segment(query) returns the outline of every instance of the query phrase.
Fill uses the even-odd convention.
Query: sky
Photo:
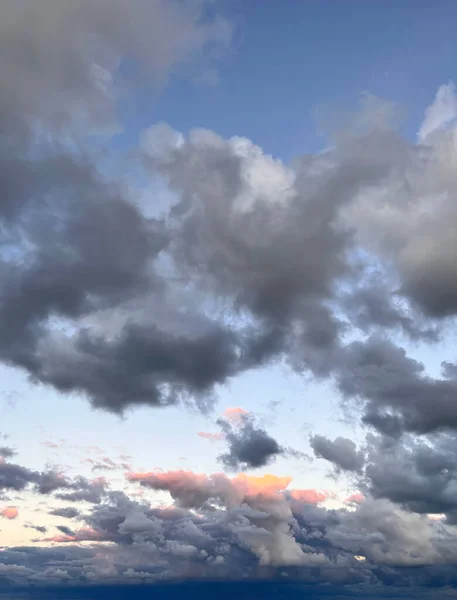
[[[158,598],[184,595],[262,598],[454,598],[457,594],[457,372],[454,319],[457,312],[457,87],[455,26],[457,7],[451,0],[269,0],[37,0],[18,0],[0,5],[0,543],[0,598],[109,598],[155,593]]]

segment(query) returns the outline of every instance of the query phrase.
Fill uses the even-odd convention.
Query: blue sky
[[[51,472],[74,482],[78,476],[91,480],[98,476],[106,477],[106,499],[100,503],[112,501],[107,489],[123,491],[134,498],[146,498],[150,508],[185,501],[174,494],[171,483],[168,488],[155,483],[153,486],[143,473],[186,471],[206,476],[225,470],[227,477],[237,477],[241,471],[256,477],[268,474],[293,479],[288,489],[305,490],[324,494],[323,500],[312,503],[330,515],[332,509],[345,511],[364,510],[346,502],[350,494],[362,492],[372,510],[379,516],[387,510],[382,502],[388,502],[393,515],[389,522],[404,518],[400,530],[407,531],[405,557],[397,540],[370,554],[365,542],[359,541],[359,549],[341,539],[343,527],[348,535],[360,536],[370,528],[352,523],[354,530],[346,522],[325,543],[351,553],[351,561],[358,561],[359,554],[374,566],[371,576],[380,564],[386,581],[391,575],[394,587],[411,580],[403,571],[423,557],[424,581],[436,582],[435,570],[440,565],[455,566],[455,558],[443,557],[429,540],[416,539],[411,532],[430,526],[428,514],[440,516],[455,491],[453,475],[443,485],[445,500],[431,502],[419,511],[409,492],[397,495],[388,486],[380,492],[385,474],[404,464],[401,462],[412,448],[434,448],[440,458],[456,440],[452,412],[454,389],[450,379],[441,379],[441,362],[454,360],[455,327],[452,325],[456,310],[451,282],[455,280],[452,254],[443,256],[448,245],[453,248],[454,152],[453,137],[457,115],[457,96],[452,81],[457,81],[455,58],[457,50],[456,32],[457,4],[444,0],[433,3],[425,0],[284,0],[284,1],[210,2],[209,12],[234,30],[229,41],[224,28],[214,34],[220,47],[206,46],[200,23],[181,21],[183,12],[163,16],[158,8],[150,30],[142,27],[144,2],[134,2],[130,14],[115,1],[113,22],[108,19],[109,12],[80,14],[82,26],[101,40],[100,46],[94,46],[96,65],[106,60],[106,69],[113,68],[113,80],[131,84],[129,92],[116,95],[84,88],[87,53],[75,40],[76,55],[65,37],[76,35],[71,28],[64,30],[71,12],[60,14],[52,3],[43,3],[43,20],[34,31],[33,18],[23,23],[14,13],[6,31],[11,35],[10,48],[23,43],[26,49],[28,36],[37,55],[37,67],[26,65],[17,77],[11,68],[11,83],[4,88],[6,98],[8,89],[13,89],[13,103],[0,118],[1,160],[6,164],[8,134],[19,149],[17,162],[25,159],[22,151],[25,138],[36,145],[38,157],[47,152],[71,159],[73,165],[81,165],[80,156],[94,151],[94,140],[90,136],[99,125],[102,132],[112,101],[117,110],[122,132],[103,137],[105,156],[94,167],[111,179],[114,186],[120,178],[129,186],[128,201],[139,196],[146,213],[158,215],[161,226],[173,235],[170,252],[164,260],[171,260],[179,273],[161,297],[160,284],[151,284],[144,295],[140,276],[133,286],[129,277],[140,261],[130,263],[122,283],[114,294],[109,258],[97,277],[107,273],[106,297],[98,298],[99,289],[92,275],[86,280],[94,287],[82,293],[88,305],[97,307],[85,314],[76,300],[78,282],[60,306],[57,296],[65,286],[77,282],[78,273],[61,278],[51,290],[48,309],[37,310],[39,317],[27,324],[20,296],[10,306],[18,305],[17,312],[0,313],[6,325],[24,319],[24,329],[0,351],[0,430],[6,438],[0,442],[17,454],[1,458],[35,472]],[[385,286],[376,293],[380,298],[387,288],[387,304],[383,305],[381,317],[370,316],[372,330],[365,329],[346,315],[350,331],[323,351],[323,362],[334,365],[321,378],[313,358],[320,357],[320,346],[306,347],[301,355],[286,345],[270,361],[253,361],[253,369],[233,368],[235,374],[213,379],[209,388],[212,410],[205,412],[184,402],[165,408],[149,404],[132,408],[135,398],[126,397],[121,400],[126,410],[121,416],[100,391],[111,383],[113,396],[125,380],[115,378],[122,364],[94,384],[98,362],[103,363],[130,323],[137,320],[147,332],[153,316],[165,327],[175,317],[175,327],[180,317],[191,328],[210,323],[206,306],[220,303],[238,335],[244,318],[255,324],[260,333],[267,319],[276,326],[275,334],[287,327],[287,340],[301,344],[297,331],[306,324],[314,325],[322,313],[314,312],[317,297],[320,308],[336,305],[342,299],[333,293],[340,274],[329,258],[330,293],[324,285],[308,297],[306,288],[297,284],[296,298],[300,311],[288,313],[286,294],[283,299],[283,316],[266,312],[255,302],[264,275],[260,253],[247,258],[242,276],[238,263],[218,263],[219,244],[237,238],[241,253],[257,242],[258,227],[245,230],[244,224],[249,222],[249,215],[239,221],[239,231],[223,229],[233,215],[239,215],[235,209],[222,219],[214,237],[204,228],[213,216],[216,221],[232,200],[235,202],[244,184],[253,198],[264,200],[269,195],[255,186],[281,184],[292,173],[286,169],[296,157],[308,155],[319,168],[319,153],[332,146],[330,158],[343,173],[339,186],[345,187],[345,169],[353,169],[362,181],[342,210],[338,209],[337,226],[347,222],[355,230],[355,250],[362,248],[382,267],[381,279]],[[29,192],[27,176],[12,187],[15,202],[28,193],[33,200],[15,222],[15,217],[5,217],[4,228],[24,252],[24,262],[17,265],[12,276],[2,263],[4,297],[0,304],[9,307],[7,290],[14,288],[41,260],[49,260],[50,266],[39,271],[38,282],[24,289],[32,294],[49,280],[56,264],[64,266],[73,249],[65,244],[79,235],[87,242],[86,262],[98,265],[97,250],[100,250],[101,262],[106,255],[96,243],[91,247],[91,217],[82,229],[62,229],[57,216],[64,205],[40,204],[39,186],[67,184],[61,178],[66,173],[72,183],[73,171],[65,171],[67,162],[44,172],[43,180],[31,180],[34,191]],[[5,551],[17,547],[59,548],[54,528],[63,522],[49,511],[69,503],[57,496],[42,496],[32,490],[36,476],[30,475],[30,486],[7,486],[1,496],[0,508],[18,507],[18,518],[3,518],[0,524],[1,545]],[[360,110],[360,100],[366,93],[398,105],[403,116],[393,142],[389,136],[385,152],[383,146],[386,130],[381,127],[372,146],[364,137],[363,148],[331,137],[336,128],[350,131],[350,116]],[[257,465],[246,460],[244,467],[230,471],[222,456],[232,435],[229,453],[236,454],[236,444],[249,433],[260,431],[279,446]],[[354,365],[338,352],[352,352],[351,340],[371,344],[370,332],[386,336],[391,344],[383,357],[385,364],[378,365],[378,353],[366,376],[362,374],[363,361]],[[126,77],[124,80],[114,67],[120,56],[127,61],[146,62],[155,53],[148,75],[158,78],[152,90],[140,76],[136,86]],[[196,215],[203,205],[209,216],[201,218],[204,226],[194,222],[179,222],[181,214],[167,213],[170,197],[194,202]],[[111,246],[106,242],[108,256],[125,247],[135,253],[142,229],[131,235],[127,213],[115,230],[121,233]],[[298,260],[292,249],[288,260],[284,260],[284,248],[296,248],[293,218],[290,230],[284,230],[276,254],[267,255],[284,272]],[[333,225],[323,230],[317,241],[329,235],[328,245],[316,245],[316,259],[307,278],[311,287],[320,266],[325,273],[326,258],[319,255],[334,252]],[[424,168],[416,145],[419,128],[432,114],[425,112],[430,106],[439,127],[421,142],[433,156]],[[84,332],[78,336],[89,322],[89,334],[102,332],[108,342],[89,355],[79,375],[78,361],[84,345]],[[434,397],[422,396],[421,386],[443,390],[442,403],[451,429],[446,429],[448,422],[428,423],[434,419]],[[48,323],[59,310],[78,333],[58,338]],[[86,525],[100,534],[94,524],[98,508],[83,502],[75,504],[87,517],[77,530],[86,531]],[[276,561],[279,551],[269,549],[269,559],[256,547],[254,554],[262,565],[287,568],[291,565]],[[448,521],[432,539],[455,538],[453,521],[457,509],[449,508]],[[302,190],[299,167],[291,176],[291,187],[305,196],[317,180],[312,175]],[[367,188],[362,177],[367,164],[375,171],[388,163],[389,175],[381,183],[369,174]],[[289,548],[276,530],[264,529],[277,536],[277,545],[293,561],[304,548]],[[385,414],[401,423],[401,433],[393,437],[380,422]],[[355,462],[364,454],[364,468],[348,467],[341,456],[348,447]],[[249,414],[240,423],[230,419],[224,411],[239,406]],[[146,130],[157,144],[154,154],[140,145]],[[425,365],[423,377],[419,369],[395,352],[399,349]],[[247,156],[230,140],[235,135],[249,140]],[[390,466],[381,463],[383,450],[398,452]],[[449,122],[443,120],[443,105],[438,98],[441,89],[451,114]],[[368,581],[367,571],[357,580],[351,565],[348,571],[353,585]],[[440,330],[440,342],[433,342],[425,329],[429,326]],[[235,200],[231,196],[227,173],[239,174],[240,179],[233,184]],[[328,454],[318,450],[315,436],[325,436]],[[48,528],[50,537],[39,537],[30,524]],[[306,542],[306,550],[321,540],[321,532],[313,534]],[[311,205],[309,224],[326,200]],[[104,459],[117,463],[113,470],[98,469]],[[222,430],[227,437],[212,441],[199,434],[220,434]],[[185,371],[194,359],[192,350],[182,359]],[[45,356],[40,366],[22,356]],[[227,172],[213,157],[227,156]],[[430,185],[421,179],[421,169],[428,167]],[[222,564],[223,552],[211,556],[212,564]],[[443,298],[437,310],[427,294],[431,289],[432,298]],[[424,473],[420,469],[412,486],[416,491]],[[339,304],[332,317],[339,318],[347,305]],[[383,525],[368,534],[387,536]],[[196,127],[214,132],[212,134],[190,134]],[[246,551],[250,542],[244,540],[234,552]],[[220,213],[210,213],[214,202],[221,201]],[[439,215],[438,221],[422,217],[427,211]],[[79,209],[70,204],[69,214],[76,220]],[[277,241],[274,228],[265,235],[271,235],[271,248]],[[26,346],[23,354],[14,350],[24,339]],[[45,135],[37,141],[36,131],[43,127]],[[137,381],[131,382],[131,391],[143,376],[140,368]],[[363,287],[369,280],[363,276],[356,283]],[[135,358],[140,365],[151,359],[139,356]],[[144,572],[144,559],[133,568]],[[192,61],[188,58],[196,48],[201,51]],[[396,293],[402,294],[402,304],[395,304]],[[264,506],[248,506],[258,511],[268,511]],[[386,381],[386,386],[378,393],[372,391]],[[160,137],[164,122],[168,138]],[[132,294],[123,296],[125,289],[132,285]],[[108,34],[113,25],[116,37],[111,39]],[[417,492],[423,502],[429,493]],[[137,478],[125,478],[127,473],[137,473]],[[4,123],[13,123],[12,135]],[[273,303],[277,287],[270,288]],[[391,388],[388,378],[398,376]],[[17,564],[7,556],[4,564]],[[340,448],[335,457],[328,449]],[[306,230],[307,216],[299,226]],[[192,512],[208,508],[191,506]],[[7,166],[4,171],[21,175]],[[47,225],[48,211],[55,210]],[[46,27],[50,26],[49,41],[46,39]],[[238,256],[232,246],[230,258]],[[180,272],[175,263],[184,261]],[[363,302],[355,293],[353,302]],[[71,103],[62,109],[58,102]],[[198,365],[198,348],[193,351]],[[245,510],[249,501],[236,509]],[[90,520],[87,515],[93,510],[95,516]],[[158,310],[158,301],[167,306]],[[194,319],[192,310],[201,311]],[[179,290],[176,281],[185,282]],[[434,257],[429,269],[428,256]],[[340,251],[346,261],[345,247]],[[297,266],[298,279],[303,272]],[[449,587],[455,589],[449,575]],[[123,199],[121,187],[116,192]],[[125,304],[115,304],[120,297]],[[16,104],[19,126],[16,127]],[[99,339],[93,338],[94,349]],[[37,301],[47,297],[44,292]]]
[[[224,137],[235,135],[247,136],[266,151],[287,161],[296,155],[321,149],[324,140],[316,135],[316,114],[337,111],[356,110],[360,94],[366,92],[398,103],[406,113],[405,129],[409,135],[414,135],[424,112],[439,85],[455,78],[453,22],[456,10],[452,2],[441,2],[433,7],[425,0],[414,0],[374,2],[319,0],[278,3],[256,1],[227,3],[227,11],[234,16],[237,27],[233,48],[218,66],[218,85],[198,85],[186,79],[172,82],[155,102],[146,96],[136,106],[123,140],[154,122],[163,121],[184,132],[193,127],[204,127],[215,131]]]

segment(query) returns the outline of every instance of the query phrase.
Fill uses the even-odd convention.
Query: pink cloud
[[[347,498],[343,501],[347,504],[360,504],[364,502],[366,497],[362,494],[358,492],[352,494]]]
[[[13,506],[10,506],[0,510],[0,516],[9,520],[13,520],[17,518],[19,514],[18,508]]]
[[[219,441],[224,439],[225,437],[223,433],[213,433],[200,431],[196,434],[200,437],[212,441]]]
[[[223,414],[223,418],[235,425],[239,425],[243,422],[243,417],[249,414],[248,412],[240,407],[230,407],[225,410]]]
[[[59,444],[56,443],[48,440],[41,442],[41,445],[50,448],[58,448],[60,447]]]
[[[70,543],[88,541],[99,541],[103,538],[101,534],[90,527],[85,527],[78,530],[72,535],[68,535],[62,534],[56,535],[38,540],[38,541],[42,542],[65,543]]]
[[[273,499],[280,498],[292,480],[290,476],[280,477],[274,475],[252,476],[241,474],[231,478],[222,473],[209,475],[182,470],[163,472],[158,470],[150,472],[126,473],[126,479],[131,482],[137,482],[146,487],[156,490],[168,491],[175,501],[183,507],[197,507],[212,498],[217,499],[227,506],[235,506],[248,499],[260,496],[264,498]]]
[[[294,500],[301,503],[306,504],[319,504],[327,499],[332,496],[328,492],[315,490],[316,489],[295,489],[290,491],[290,497]]]

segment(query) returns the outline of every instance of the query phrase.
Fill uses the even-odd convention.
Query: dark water
[[[70,586],[47,588],[16,588],[2,589],[0,584],[0,600],[133,600],[275,600],[373,600],[377,599],[400,600],[434,600],[457,597],[457,595],[449,596],[449,590],[432,589],[392,588],[387,587],[351,588],[328,586],[312,586],[300,584],[263,581],[259,582],[200,582],[159,585],[130,585],[90,586],[78,587]]]

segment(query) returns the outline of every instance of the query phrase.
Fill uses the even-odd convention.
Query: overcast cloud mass
[[[183,132],[164,122],[151,120],[126,151],[115,142],[130,126],[124,108],[145,92],[153,103],[174,80],[218,86],[218,64],[237,50],[236,24],[220,2],[164,0],[17,0],[0,5],[0,362],[21,372],[37,389],[59,393],[62,406],[80,396],[95,409],[124,417],[141,406],[153,413],[170,406],[206,415],[214,430],[198,432],[221,466],[218,474],[186,469],[162,469],[156,448],[145,470],[136,468],[130,457],[98,456],[94,450],[85,461],[93,476],[71,474],[51,464],[37,470],[17,462],[14,441],[0,439],[0,536],[3,523],[33,532],[30,545],[12,544],[2,537],[0,553],[0,597],[39,593],[43,586],[69,586],[77,597],[90,585],[103,598],[104,586],[191,580],[296,580],[312,597],[382,597],[383,589],[407,598],[412,585],[418,598],[451,597],[457,587],[457,364],[455,355],[442,355],[441,372],[431,369],[410,349],[425,348],[441,357],[442,340],[454,331],[457,301],[457,91],[449,80],[433,91],[414,139],[401,128],[400,108],[388,99],[363,94],[358,109],[336,127],[328,127],[324,148],[283,162],[242,135],[227,137],[196,125]],[[322,422],[302,434],[303,448],[270,432],[269,421],[238,407],[221,413],[218,403],[220,390],[241,376],[280,364],[302,377],[333,386],[342,410],[364,435],[329,435]],[[323,465],[332,480],[345,482],[352,494],[338,498],[312,482],[312,465]],[[309,469],[309,486],[294,485],[294,467]],[[282,476],[265,472],[280,460],[290,460],[290,471]],[[159,184],[167,191],[142,194],[138,180]],[[22,517],[20,499],[43,508]],[[261,375],[256,394],[262,396]]]

